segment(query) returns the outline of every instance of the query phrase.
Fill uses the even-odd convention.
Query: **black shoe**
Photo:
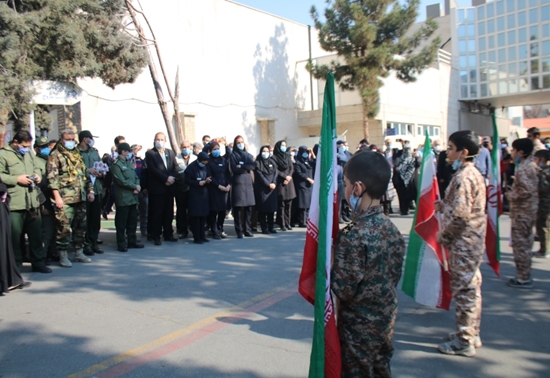
[[[410,214],[407,212],[401,212],[401,215],[403,216],[407,216]]]
[[[243,234],[239,234],[238,233],[237,238],[242,239],[243,238]]]
[[[102,249],[96,246],[97,247],[92,247],[92,251],[96,254],[102,254],[105,252]]]
[[[128,247],[124,246],[120,246],[116,249],[120,252],[128,252]]]
[[[20,284],[9,288],[9,290],[22,289],[27,288],[31,286],[32,282],[29,281],[25,281]]]
[[[154,241],[154,238],[152,236],[148,235],[147,237],[147,241]]]
[[[276,234],[278,232],[274,229],[272,229],[268,231],[270,232],[268,233],[272,234]]]
[[[48,273],[52,273],[52,269],[46,266],[33,266],[32,268],[32,272]]]
[[[262,230],[262,232],[260,233],[265,234],[269,234],[271,233],[267,230]]]
[[[165,237],[164,240],[170,242],[176,242],[179,240],[175,238],[172,236],[168,236],[170,237]]]
[[[305,228],[308,227],[304,224],[300,224],[299,223],[298,228]]]
[[[244,235],[246,237],[253,237],[254,235],[253,234],[249,232],[245,232]]]
[[[221,240],[223,238],[218,234],[217,234],[213,236],[213,239],[217,240]]]
[[[293,228],[289,226],[288,228],[287,226],[287,230],[292,231],[293,229]]]
[[[155,238],[154,241],[154,245],[158,245],[156,246],[162,245],[162,242],[160,238]]]
[[[144,248],[144,245],[140,243],[139,243],[135,242],[137,243],[132,243],[128,245],[128,248],[133,249],[137,249]]]
[[[95,254],[93,250],[89,248],[83,250],[83,253],[88,256],[94,256]]]
[[[201,240],[194,240],[193,243],[196,244],[203,244],[205,243]]]
[[[288,230],[284,227],[282,227],[281,226],[280,231],[286,231]]]
[[[108,220],[108,215],[106,211],[102,211],[102,217],[106,220]]]
[[[103,240],[98,239],[96,242],[98,243],[96,244],[103,244]]]
[[[253,232],[258,232],[258,229],[255,227],[250,230]]]
[[[211,240],[206,239],[208,238],[204,238],[200,240],[204,242],[205,243],[207,243]]]

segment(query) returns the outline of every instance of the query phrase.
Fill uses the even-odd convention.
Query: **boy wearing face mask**
[[[98,246],[97,242],[101,226],[101,217],[103,190],[103,174],[99,172],[94,168],[94,164],[101,161],[98,150],[94,146],[97,136],[93,136],[89,130],[82,130],[78,136],[79,142],[78,149],[86,168],[86,177],[92,184],[95,195],[94,202],[86,201],[86,233],[83,254],[90,256],[97,254],[102,254],[103,250]]]
[[[79,152],[76,148],[75,133],[71,128],[61,131],[61,137],[54,150],[50,153],[47,166],[49,185],[55,202],[56,230],[56,243],[60,256],[60,266],[68,268],[73,266],[68,257],[68,248],[71,240],[76,249],[74,262],[90,263],[91,259],[84,255],[83,250],[86,227],[86,201],[94,202],[95,192],[91,181],[86,178],[86,167]]]
[[[354,154],[344,167],[345,197],[354,212],[352,222],[340,231],[334,249],[334,258],[331,274],[331,289],[338,299],[337,309],[338,331],[341,346],[342,368],[342,377],[391,377],[390,361],[393,354],[392,338],[397,311],[397,285],[401,275],[405,246],[405,241],[397,228],[383,212],[380,199],[386,191],[391,175],[391,168],[385,157],[377,152],[366,151]]]
[[[536,222],[537,235],[540,243],[540,247],[538,252],[533,253],[533,256],[539,258],[549,258],[550,256],[547,251],[550,226],[550,168],[547,164],[550,159],[550,151],[546,150],[540,150],[535,153],[535,162],[540,169],[538,187],[539,199]]]
[[[474,158],[479,152],[479,143],[477,135],[473,131],[465,130],[453,133],[449,138],[447,153],[447,157],[455,172],[447,189],[444,200],[437,201],[434,206],[436,211],[443,214],[440,229],[436,236],[437,242],[448,249],[450,258],[451,286],[452,297],[455,301],[456,325],[456,332],[452,332],[448,336],[449,341],[439,345],[439,351],[445,354],[472,357],[476,355],[476,348],[481,347],[481,340],[479,336],[481,315],[481,288],[482,276],[479,268],[482,262],[485,245],[486,225],[486,188],[484,180],[474,163]]]

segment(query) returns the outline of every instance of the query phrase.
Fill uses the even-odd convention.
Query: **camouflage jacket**
[[[539,170],[538,194],[539,192],[539,210],[550,212],[550,166],[546,166]]]
[[[509,191],[508,198],[511,204],[510,215],[512,217],[519,212],[532,215],[534,217],[537,211],[539,199],[538,192],[539,177],[538,174],[539,169],[534,162],[534,158],[532,155],[520,163],[518,168],[516,169],[514,182],[511,191]]]
[[[86,177],[86,168],[80,154],[76,148],[70,151],[66,150],[61,144],[58,144],[51,153],[48,159],[47,167],[49,184],[50,189],[58,191],[65,204],[72,204],[81,202],[86,200],[86,196],[87,192],[91,192],[93,189],[91,182]]]
[[[443,213],[443,219],[440,232],[443,246],[454,247],[461,246],[467,240],[469,244],[483,246],[486,232],[486,185],[484,179],[480,173],[476,168],[473,162],[464,162],[453,176],[445,194]]]
[[[356,217],[350,224],[340,231],[335,246],[331,277],[331,289],[340,300],[338,311],[338,324],[339,332],[350,344],[369,345],[379,344],[391,340],[397,311],[397,291],[396,287],[401,276],[405,246],[404,239],[395,225],[384,214],[381,206],[370,208]]]

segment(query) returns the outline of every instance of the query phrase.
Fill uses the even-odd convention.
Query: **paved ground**
[[[174,377],[307,377],[312,329],[312,307],[295,292],[301,265],[304,236],[303,229],[271,236],[259,235],[241,240],[233,237],[203,245],[167,243],[157,248],[148,242],[145,249],[121,253],[115,251],[113,228],[102,233],[106,253],[93,258],[93,264],[76,264],[70,270],[54,266],[54,273],[49,275],[25,273],[25,277],[34,283],[31,288],[14,292],[0,299],[0,377]],[[550,260],[534,260],[535,289],[526,292],[508,288],[504,280],[513,275],[514,271],[508,239],[510,224],[507,216],[503,216],[501,226],[503,256],[501,280],[488,267],[484,267],[482,338],[484,344],[474,359],[445,356],[438,353],[435,347],[454,326],[453,313],[423,307],[404,295],[400,295],[400,306],[394,341],[396,350],[392,363],[394,377],[550,377]],[[397,217],[392,218],[404,234],[408,234],[412,217]]]

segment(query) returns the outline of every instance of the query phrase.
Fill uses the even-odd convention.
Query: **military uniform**
[[[529,156],[524,162],[520,163],[516,171],[512,190],[508,193],[507,197],[510,202],[510,217],[512,224],[512,244],[514,259],[517,271],[516,277],[521,280],[529,280],[531,273],[531,251],[534,239],[532,230],[535,222],[534,214],[537,214],[539,199],[537,187],[538,187],[538,168],[534,162],[533,156]]]
[[[384,215],[382,205],[368,209],[355,217],[352,222],[341,231],[336,242],[331,277],[331,289],[340,301],[337,317],[342,359],[342,377],[391,377],[390,360],[393,354],[392,339],[397,312],[397,285],[401,276],[405,246],[405,241],[395,225]]]
[[[539,199],[536,223],[537,234],[539,239],[540,244],[539,255],[548,255],[548,243],[550,224],[550,166],[544,166],[539,172],[539,178],[538,189]]]
[[[456,325],[456,336],[462,345],[474,344],[474,340],[479,334],[482,307],[481,286],[482,279],[480,269],[484,254],[487,216],[485,212],[486,208],[486,190],[485,181],[473,162],[464,162],[452,178],[445,195],[443,213],[443,219],[440,232],[441,244],[449,249],[451,277],[451,290],[455,303]]]
[[[61,144],[61,140],[56,146],[49,156],[47,165],[49,186],[52,191],[57,190],[63,201],[63,208],[60,209],[56,207],[56,245],[61,254],[66,254],[71,240],[71,230],[72,232],[72,242],[77,251],[78,256],[82,255],[82,251],[86,228],[86,199],[87,193],[93,193],[93,188],[91,182],[86,179],[86,169],[79,152],[76,149],[68,150]]]
[[[119,156],[111,166],[111,171],[115,188],[115,198],[116,210],[115,222],[117,243],[119,250],[136,245],[137,212],[138,196],[132,192],[140,185],[140,181],[136,173],[132,162]],[[128,244],[126,244],[126,234],[128,238]]]
[[[31,186],[23,186],[17,183],[18,176],[23,175],[31,176],[35,175],[40,176],[40,171],[35,163],[35,158],[31,152],[27,152],[24,156],[14,149],[9,145],[5,145],[0,151],[0,177],[8,189],[8,194],[11,198],[10,206],[10,210],[12,242],[14,251],[14,255],[18,269],[21,270],[23,259],[21,236],[23,232],[27,233],[29,239],[30,255],[31,263],[34,268],[40,269],[45,267],[45,259],[41,237],[42,231],[41,220],[40,204],[37,198],[37,191],[32,189]]]
[[[98,178],[92,179],[92,175],[87,172],[87,169],[93,168],[95,162],[100,162],[101,160],[97,149],[90,147],[86,150],[84,150],[78,145],[78,149],[80,153],[86,169],[86,177],[88,181],[93,182],[93,190],[95,194],[95,197],[93,202],[86,201],[86,212],[87,216],[86,223],[86,229],[84,249],[87,250],[95,251],[99,250],[97,243],[101,226],[101,216],[103,192],[103,186],[101,180]]]

